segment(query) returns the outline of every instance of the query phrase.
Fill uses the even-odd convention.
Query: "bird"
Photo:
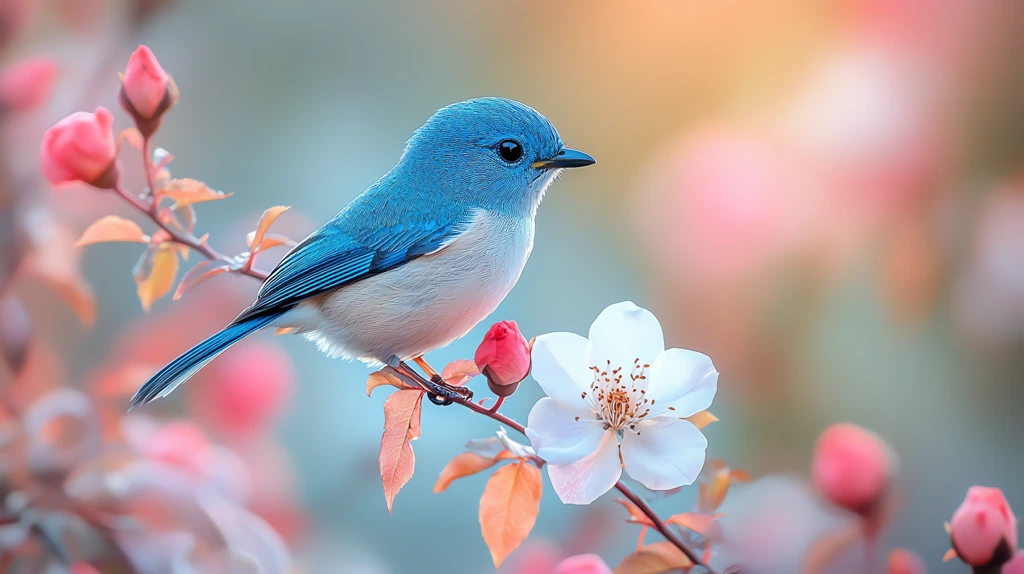
[[[566,147],[551,120],[527,105],[506,98],[486,97],[458,102],[439,109],[413,133],[394,167],[349,203],[338,214],[291,249],[269,273],[255,299],[230,324],[166,365],[138,389],[128,410],[169,394],[232,345],[260,329],[276,328],[303,335],[329,355],[400,369],[411,359],[427,369],[422,356],[467,334],[496,309],[516,284],[533,250],[536,214],[546,191],[564,169],[591,166],[596,160],[588,154]],[[448,387],[435,373],[426,389],[434,403],[447,404],[469,391]]]

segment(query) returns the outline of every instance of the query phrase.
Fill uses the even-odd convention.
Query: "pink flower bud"
[[[57,63],[51,59],[44,57],[33,57],[17,63],[5,69],[0,75],[0,103],[9,110],[24,111],[38,107],[46,103],[50,96],[57,76]]]
[[[276,345],[264,343],[251,343],[234,349],[212,364],[210,369],[194,387],[193,405],[207,419],[222,431],[237,436],[249,435],[265,430],[273,421],[289,398],[294,382],[294,373],[289,356]]]
[[[554,574],[612,574],[612,570],[607,565],[599,556],[592,554],[574,556],[562,561],[555,567]]]
[[[881,499],[890,477],[892,463],[888,448],[878,436],[858,426],[846,423],[834,425],[825,430],[819,438],[815,448],[812,466],[813,481],[817,489],[835,505],[859,513],[867,513]]]
[[[487,377],[490,389],[498,396],[509,396],[515,391],[519,383],[530,373],[531,361],[529,344],[514,321],[502,321],[495,324],[489,329],[475,354],[475,362],[480,371]]]
[[[124,96],[131,106],[125,106],[127,111],[138,119],[152,119],[164,111],[174,101],[164,102],[168,98],[173,98],[173,89],[168,75],[163,69],[150,49],[142,44],[130,57],[122,80]]]
[[[52,184],[59,184],[81,181],[100,187],[108,188],[113,186],[113,178],[103,177],[112,173],[116,158],[117,148],[112,129],[113,117],[109,111],[99,106],[94,113],[76,112],[58,122],[44,134],[41,147],[41,165],[43,173]]]
[[[968,490],[965,500],[955,512],[950,522],[952,544],[961,560],[972,566],[985,566],[1002,564],[1010,559],[1016,551],[1018,542],[1017,521],[1000,489],[975,486]]]
[[[915,553],[905,549],[895,549],[890,553],[888,561],[888,574],[927,574],[923,560]]]

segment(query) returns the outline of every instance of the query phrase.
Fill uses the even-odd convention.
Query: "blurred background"
[[[44,129],[70,112],[102,105],[115,112],[115,130],[132,125],[116,101],[119,71],[140,42],[151,47],[182,93],[155,141],[176,156],[170,170],[235,194],[231,199],[199,206],[199,232],[226,254],[245,251],[245,236],[269,205],[291,205],[274,230],[298,238],[320,225],[393,165],[412,131],[441,106],[471,97],[498,95],[523,101],[550,117],[566,141],[598,158],[596,167],[567,174],[550,190],[539,215],[535,251],[519,283],[492,319],[515,319],[526,336],[565,330],[583,333],[604,306],[627,298],[656,312],[670,345],[708,352],[722,374],[713,411],[722,421],[707,428],[710,455],[765,479],[735,488],[723,521],[784,520],[771,534],[780,565],[843,514],[827,509],[805,484],[815,438],[832,422],[855,422],[883,436],[899,459],[898,514],[883,538],[883,547],[908,546],[924,557],[933,573],[963,570],[939,560],[949,546],[942,527],[971,484],[1002,485],[1012,506],[1024,510],[1021,401],[1024,376],[1024,3],[1011,0],[791,0],[603,2],[373,2],[234,0],[3,0],[0,4],[5,66],[38,55],[58,63],[53,97],[43,107],[4,115],[4,190],[0,199],[0,285],[8,292],[0,318],[4,338],[28,342],[13,355],[18,369],[0,367],[0,380],[23,406],[60,388],[80,390],[102,413],[100,429],[162,460],[244,486],[246,511],[277,531],[301,572],[493,572],[476,516],[486,474],[464,479],[442,494],[431,493],[437,475],[468,439],[493,436],[494,422],[459,408],[425,407],[415,475],[386,513],[376,461],[385,392],[365,397],[365,366],[327,358],[302,339],[261,335],[235,347],[171,398],[121,421],[127,395],[155,369],[232,318],[255,295],[256,281],[218,277],[175,301],[166,296],[144,314],[131,275],[140,246],[114,243],[76,251],[71,245],[87,224],[111,212],[140,220],[111,194],[87,188],[51,190],[38,174],[38,145]],[[590,507],[566,507],[546,488],[538,526],[502,571],[529,572],[528,560],[595,551],[613,565],[634,548],[636,531],[609,495]],[[436,365],[471,356],[487,325],[428,358]],[[503,410],[522,422],[541,390],[527,381]],[[131,188],[142,189],[138,151],[125,146],[121,156]],[[668,515],[688,509],[695,493],[686,490],[652,504]],[[266,404],[241,399],[256,388]],[[159,539],[161,553],[181,541]]]

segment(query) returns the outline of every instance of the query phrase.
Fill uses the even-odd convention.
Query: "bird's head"
[[[413,170],[419,180],[431,187],[439,199],[463,203],[511,214],[533,213],[548,186],[562,169],[587,166],[596,162],[590,155],[565,147],[556,129],[546,117],[525,104],[502,98],[479,98],[452,104],[437,111],[410,139],[399,165],[400,169]]]

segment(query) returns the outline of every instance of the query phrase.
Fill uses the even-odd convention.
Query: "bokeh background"
[[[225,253],[245,251],[244,237],[267,206],[292,205],[274,229],[298,238],[330,217],[395,163],[408,136],[437,108],[469,97],[499,95],[526,102],[550,117],[566,141],[598,158],[597,166],[565,174],[550,191],[539,213],[535,252],[517,287],[493,316],[516,321],[527,336],[562,330],[583,332],[606,304],[629,299],[656,312],[671,344],[709,353],[722,373],[708,452],[758,477],[782,475],[734,489],[725,523],[764,509],[778,553],[793,552],[843,515],[824,509],[804,483],[815,438],[830,423],[849,420],[879,433],[899,456],[899,512],[883,544],[913,548],[938,572],[960,571],[962,565],[939,562],[949,543],[941,528],[972,483],[1003,486],[1011,505],[1024,510],[1021,403],[1024,361],[1024,4],[1011,0],[789,0],[602,2],[374,2],[227,0],[160,2],[40,0],[31,7],[3,55],[7,62],[42,53],[60,63],[56,90],[48,107],[7,122],[5,156],[14,195],[47,212],[73,238],[102,214],[129,212],[110,194],[84,188],[51,191],[38,176],[38,142],[47,125],[73,111],[102,105],[114,111],[118,130],[131,122],[116,105],[117,73],[140,42],[151,47],[182,92],[155,142],[175,155],[171,170],[235,194],[231,199],[199,206],[199,231]],[[229,444],[251,469],[255,511],[282,532],[301,572],[492,572],[477,520],[477,502],[487,475],[466,478],[441,495],[431,493],[438,472],[468,439],[493,436],[494,422],[461,409],[426,406],[422,438],[415,443],[416,474],[387,515],[376,466],[384,392],[365,397],[365,366],[327,358],[302,339],[264,335],[238,346],[150,415],[195,420],[214,442]],[[25,272],[11,283],[33,324],[34,340],[21,381],[0,367],[0,383],[93,389],[127,363],[157,366],[232,318],[256,293],[252,280],[216,278],[177,301],[165,298],[144,315],[130,273],[140,247],[113,243],[81,251],[81,273],[96,295],[96,325],[86,329],[44,275]],[[635,530],[609,495],[591,507],[564,507],[548,488],[535,532],[505,567],[513,573],[532,555],[598,552],[612,565],[633,549]],[[203,413],[203,386],[252,365],[287,382],[272,429],[252,436],[222,430]],[[437,364],[471,356],[484,326],[429,358]],[[522,421],[541,391],[528,381],[504,409]],[[653,504],[667,514],[686,510],[695,494],[687,490]],[[136,149],[122,151],[129,183],[141,189]],[[107,386],[134,387],[146,373]],[[64,252],[64,264],[73,265],[80,252]],[[14,325],[14,311],[5,311],[0,322]]]

